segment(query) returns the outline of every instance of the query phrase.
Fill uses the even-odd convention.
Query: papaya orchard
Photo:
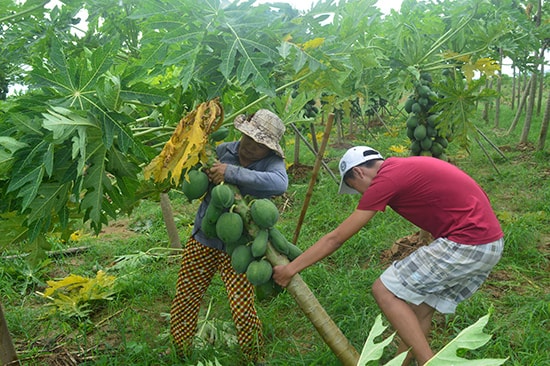
[[[166,195],[167,186],[151,186],[142,179],[142,167],[150,162],[174,130],[180,118],[203,101],[219,97],[230,118],[258,107],[274,109],[286,122],[313,122],[304,118],[307,101],[325,99],[317,115],[338,109],[347,123],[353,100],[369,101],[374,93],[387,102],[388,109],[394,113],[404,95],[415,94],[423,72],[430,72],[434,78],[430,87],[439,97],[429,113],[436,114],[439,136],[453,139],[444,153],[467,168],[484,164],[488,161],[461,160],[482,131],[514,152],[519,137],[504,116],[502,121],[515,140],[502,139],[474,117],[479,104],[489,105],[502,94],[502,102],[512,109],[523,79],[536,77],[541,59],[524,55],[537,55],[545,43],[546,10],[535,15],[536,5],[511,1],[469,2],[445,1],[435,3],[405,1],[400,11],[383,16],[370,0],[319,2],[304,14],[282,4],[251,6],[251,2],[192,1],[140,2],[126,1],[119,7],[106,0],[90,2],[64,1],[63,6],[44,8],[46,1],[3,1],[0,112],[0,170],[1,248],[6,255],[23,255],[33,259],[2,267],[2,300],[16,344],[30,362],[51,334],[42,338],[37,314],[27,307],[36,285],[41,290],[46,279],[66,276],[72,271],[95,276],[97,268],[116,255],[136,261],[150,259],[151,241],[164,244],[153,214],[142,220],[132,215],[134,230],[145,232],[152,230],[158,237],[132,240],[129,231],[125,240],[92,243],[102,254],[88,256],[76,268],[61,259],[50,262],[44,259],[48,250],[65,249],[82,229],[82,241],[105,230],[113,230],[114,225]],[[520,138],[530,160],[541,171],[524,170],[531,180],[498,164],[503,178],[484,170],[480,176],[492,176],[484,184],[526,180],[514,192],[501,185],[491,193],[507,192],[501,216],[509,229],[507,235],[514,252],[526,254],[505,265],[509,270],[498,281],[514,290],[496,300],[503,322],[495,326],[499,333],[493,355],[516,351],[514,363],[544,364],[548,358],[542,351],[548,333],[536,327],[547,318],[547,293],[514,285],[527,281],[545,289],[546,250],[533,247],[540,226],[549,226],[543,214],[549,208],[524,196],[525,187],[548,203],[546,192],[537,190],[545,178],[546,156],[530,152],[528,123]],[[53,322],[44,327],[69,338],[73,350],[84,349],[85,356],[70,355],[83,361],[108,364],[114,353],[87,347],[92,343],[102,344],[119,330],[137,322],[147,328],[154,314],[165,313],[151,302],[151,296],[169,302],[164,285],[176,280],[146,275],[133,281],[135,272],[123,272],[125,306],[116,299],[116,310],[102,308],[94,318]],[[315,269],[307,279],[356,346],[360,345],[373,320],[369,312],[340,319],[352,309],[372,309],[368,295],[357,305],[347,295],[344,304],[326,290],[328,283],[337,282],[342,293],[357,294],[357,287],[368,288],[377,255],[355,242],[353,255],[333,259],[354,276],[353,287],[330,261],[328,273]],[[124,348],[123,364],[158,363],[149,341],[166,325],[156,323],[137,341],[121,335],[112,349]],[[320,183],[316,209],[303,244],[319,235],[318,228],[335,222],[338,211],[345,212],[356,202],[331,200],[331,205],[320,209],[333,192]],[[275,358],[308,364],[333,357],[314,341],[304,345],[312,354],[290,349],[285,339]],[[497,91],[487,85],[504,56],[511,57],[516,73],[507,90]],[[292,321],[302,315],[276,296],[278,314],[290,315],[271,324],[287,323],[307,334],[311,326]],[[341,136],[345,142],[375,141],[382,147],[391,139],[374,130],[372,135]],[[466,316],[453,319],[452,325],[461,328],[483,315],[471,308]],[[87,12],[87,29],[77,29],[79,14]],[[294,228],[284,218],[276,224],[285,234]],[[391,127],[404,133],[405,120],[388,121]],[[483,309],[495,298],[487,295],[474,304]],[[6,86],[22,85],[25,92],[5,93]],[[397,233],[390,230],[380,237],[367,239],[383,242]],[[150,266],[161,273],[167,267],[161,259]],[[132,317],[122,309],[144,303]],[[277,328],[275,333],[288,335],[288,325]],[[457,77],[438,80],[439,72]],[[533,314],[529,322],[522,321],[523,314]],[[390,140],[397,147],[408,142]],[[360,264],[356,253],[366,253]],[[355,272],[356,267],[368,268],[367,272]],[[70,329],[82,332],[73,338]],[[546,85],[542,72],[537,80]],[[514,303],[514,310],[501,303]],[[304,340],[290,335],[297,344]],[[222,359],[231,365],[235,358]],[[293,186],[298,196],[304,192]],[[398,235],[408,235],[409,227]],[[364,103],[355,110],[365,111]]]

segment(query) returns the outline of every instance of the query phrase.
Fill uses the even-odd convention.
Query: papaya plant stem
[[[171,248],[175,249],[182,248],[182,247],[174,217],[169,196],[167,192],[160,192],[160,204],[163,218],[166,228]]]
[[[440,47],[457,33],[468,24],[475,14],[475,10],[469,17],[465,19],[459,24],[457,28],[451,29],[444,34],[437,40],[434,43],[432,47],[417,63],[420,64],[434,53],[439,51]]]
[[[12,14],[2,18],[0,18],[0,23],[4,23],[33,12],[36,10],[43,8],[44,6],[50,2],[50,0],[46,0],[42,2],[42,3],[30,8],[18,13]]]
[[[356,366],[359,359],[359,353],[351,344],[318,301],[307,285],[302,279],[300,275],[296,274],[291,280],[286,289],[293,297],[298,305],[314,326],[324,341],[330,348],[344,366]],[[266,254],[267,259],[273,266],[278,265],[284,265],[289,263],[288,259],[283,255],[278,253],[269,242]]]
[[[4,366],[5,365],[10,364],[18,359],[15,349],[2,308],[2,304],[0,302],[0,360]]]
[[[299,275],[295,275],[292,279],[287,287],[287,291],[291,294],[300,308],[312,323],[327,345],[328,345],[344,366],[356,366],[359,359],[359,354],[320,304],[312,292]],[[255,237],[260,228],[252,221],[249,211],[249,206],[245,200],[241,195],[239,189],[233,185],[229,185],[235,193],[235,212],[239,213],[243,221],[244,228],[250,236]],[[275,250],[269,241],[266,252],[266,259],[270,262],[272,266],[279,265],[284,265],[289,263],[288,258]]]
[[[271,96],[265,94],[264,95],[245,106],[239,110],[228,116],[224,119],[227,121],[234,119],[237,116],[241,114],[245,111],[265,100]],[[314,73],[310,72],[299,78],[281,86],[274,91],[277,93],[302,81],[306,79]]]

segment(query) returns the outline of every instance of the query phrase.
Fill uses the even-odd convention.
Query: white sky
[[[267,3],[282,2],[291,4],[295,8],[299,10],[309,10],[313,4],[318,2],[318,0],[257,0],[257,3]],[[399,10],[402,2],[402,0],[378,0],[376,5],[384,14],[388,14],[391,9]]]

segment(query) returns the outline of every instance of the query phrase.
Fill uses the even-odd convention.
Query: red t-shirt
[[[503,233],[485,192],[471,177],[455,166],[436,158],[415,156],[404,158],[389,158],[383,162],[376,176],[358,204],[358,210],[385,211],[386,205],[417,226],[431,233],[434,238],[443,237],[458,243],[474,245],[490,243],[503,237]]]

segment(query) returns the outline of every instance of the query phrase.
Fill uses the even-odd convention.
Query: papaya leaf
[[[6,248],[21,241],[27,237],[28,229],[24,224],[27,216],[21,215],[20,216],[17,212],[13,211],[0,214],[0,248]]]
[[[84,220],[92,219],[92,227],[99,233],[102,224],[108,223],[107,214],[112,213],[112,209],[110,208],[111,202],[107,199],[106,192],[112,189],[112,185],[107,174],[106,167],[106,151],[105,147],[97,137],[94,139],[90,139],[88,149],[93,153],[87,158],[89,165],[84,176],[83,187],[86,192],[81,202],[81,209],[84,213]]]
[[[87,127],[98,128],[98,126],[92,123],[86,118],[81,117],[76,113],[68,109],[61,107],[57,107],[53,106],[48,112],[43,114],[44,118],[42,126],[48,130],[52,131],[54,140],[63,141],[73,134],[79,125]]]
[[[378,315],[366,341],[357,364],[358,366],[362,366],[366,365],[370,361],[376,361],[380,359],[383,354],[384,349],[387,345],[391,343],[396,333],[394,332],[391,336],[379,343],[374,343],[375,338],[381,335],[387,327],[382,324],[382,319],[381,315]]]
[[[48,286],[45,290],[42,296],[50,301],[49,305],[53,307],[53,312],[58,311],[67,316],[71,316],[82,317],[87,315],[93,310],[90,305],[99,300],[112,300],[112,296],[118,291],[115,289],[116,277],[111,275],[107,275],[105,272],[100,270],[97,273],[95,278],[88,278],[72,274],[60,280],[56,281],[51,280],[46,282]]]
[[[386,366],[401,366],[406,357],[408,353],[409,352],[402,352],[394,358],[383,365]]]
[[[278,54],[273,49],[253,40],[241,36],[231,24],[227,23],[226,26],[231,30],[232,38],[228,39],[229,49],[222,54],[222,59],[228,58],[222,65],[223,69],[222,72],[227,79],[234,67],[237,51],[240,56],[237,68],[237,77],[240,82],[244,84],[251,78],[252,83],[256,89],[270,96],[275,96],[275,91],[270,82],[269,77],[269,73],[264,70],[266,64],[273,63],[274,59]]]
[[[13,153],[22,148],[28,145],[15,139],[11,137],[5,136],[0,136],[0,177],[6,175],[11,169],[13,165],[15,159]]]
[[[508,359],[491,359],[469,360],[457,356],[457,350],[462,349],[467,349],[471,350],[476,349],[486,344],[491,339],[491,335],[484,333],[483,329],[487,323],[490,316],[490,313],[481,318],[475,323],[462,331],[449,343],[424,365],[426,366],[445,365],[489,366],[495,366],[503,364]]]
[[[8,186],[8,193],[19,189],[17,196],[23,198],[22,205],[22,211],[24,211],[30,204],[35,197],[37,193],[45,172],[45,168],[43,164],[35,166],[32,170],[15,175],[10,182]]]
[[[30,204],[31,211],[27,217],[28,223],[32,223],[45,216],[51,216],[56,212],[61,211],[67,200],[69,192],[70,184],[46,183],[41,185],[38,191],[39,194],[36,197]]]
[[[159,155],[154,158],[144,169],[144,175],[146,180],[152,177],[156,183],[161,183],[169,179],[171,183],[177,186],[182,181],[181,177],[190,169],[200,163],[206,163],[207,159],[208,136],[212,132],[218,129],[223,122],[223,109],[217,98],[210,101],[202,103],[194,110],[181,119],[170,139],[166,143]]]

